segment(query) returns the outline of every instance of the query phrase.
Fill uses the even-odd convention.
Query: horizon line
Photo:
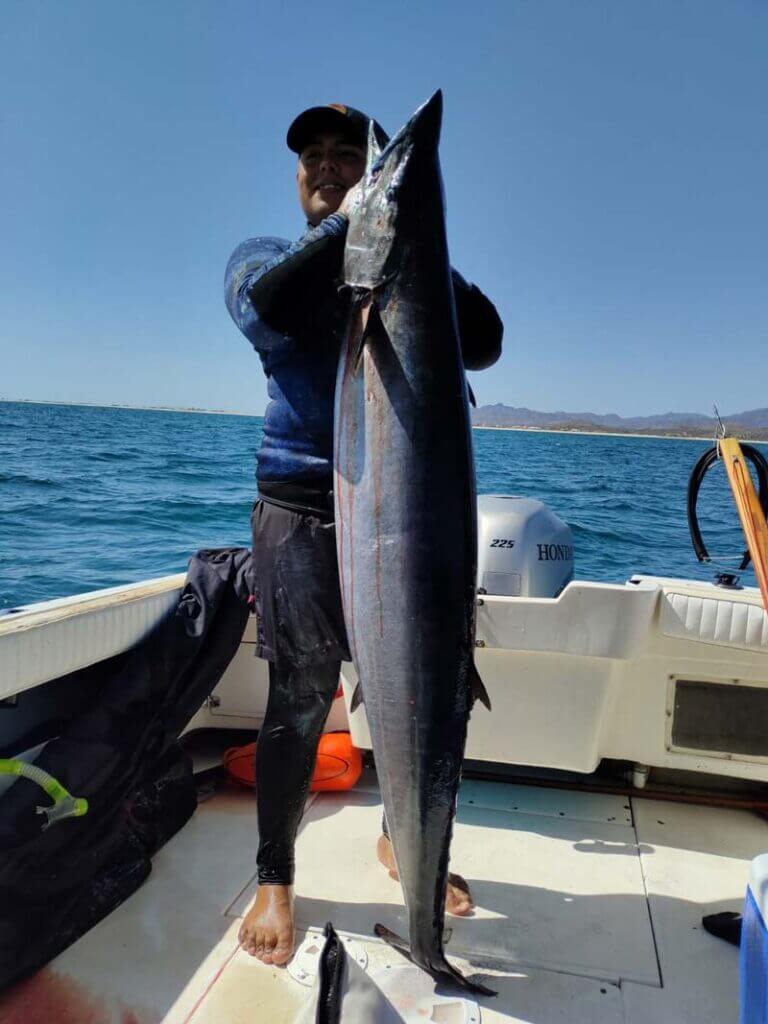
[[[139,411],[155,411],[217,415],[230,415],[248,418],[263,418],[263,414],[221,409],[210,409],[199,407],[186,407],[159,405],[136,405],[123,402],[95,402],[47,399],[7,398],[0,396],[0,403],[55,405],[94,408],[115,408]],[[604,413],[583,410],[579,413],[603,417],[614,416],[620,419],[632,419],[661,417],[671,415],[692,415],[701,416],[714,421],[714,415],[701,412],[690,412],[679,413],[672,410],[658,413],[624,414],[612,412]],[[575,416],[580,414],[559,409],[551,411],[536,409],[526,406],[510,406],[503,402],[491,402],[473,407],[475,412],[488,408],[500,406],[509,409],[517,409],[548,416],[559,415]],[[729,415],[740,415],[746,412],[759,411],[750,409],[737,412]],[[729,414],[721,414],[721,418],[727,419]]]

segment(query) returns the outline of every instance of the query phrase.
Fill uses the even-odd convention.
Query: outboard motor
[[[533,499],[506,495],[480,495],[478,499],[478,592],[492,595],[542,597],[556,597],[573,577],[574,570],[572,533],[569,527],[541,502]]]

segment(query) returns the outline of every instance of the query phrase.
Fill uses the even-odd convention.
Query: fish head
[[[383,148],[373,125],[369,132],[366,169],[361,180],[348,195],[347,206],[349,220],[344,259],[344,282],[350,287],[369,290],[379,288],[393,278],[402,264],[402,250],[444,219],[444,201],[438,154],[442,112],[442,94],[439,89],[409,120]]]

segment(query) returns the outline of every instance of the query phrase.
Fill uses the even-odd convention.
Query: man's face
[[[314,226],[320,223],[324,218],[337,211],[348,190],[360,180],[365,168],[366,150],[342,134],[322,133],[309,142],[302,151],[299,157],[297,180],[300,203],[310,225]]]

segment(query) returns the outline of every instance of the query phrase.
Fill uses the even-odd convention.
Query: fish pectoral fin
[[[386,329],[383,323],[379,309],[375,299],[371,298],[363,305],[361,313],[361,326],[360,335],[356,342],[356,346],[353,355],[353,365],[356,373],[358,370],[366,344],[374,341],[377,336],[386,335]]]
[[[369,290],[350,286],[349,289],[352,294],[352,310],[348,329],[349,333],[347,340],[348,350],[351,355],[351,364],[353,371],[357,373],[367,339],[368,322],[373,303],[372,295]]]
[[[478,700],[489,710],[492,710],[491,703],[487,690],[473,661],[471,668],[470,690],[472,695],[473,703]]]
[[[359,369],[360,363],[362,359],[364,348],[367,341],[367,335],[364,322],[363,328],[360,332],[355,344],[355,348],[352,357],[352,363],[355,374]],[[367,318],[364,313],[365,321]]]
[[[350,713],[356,711],[359,706],[364,703],[361,683],[358,681],[353,694],[350,705]]]

